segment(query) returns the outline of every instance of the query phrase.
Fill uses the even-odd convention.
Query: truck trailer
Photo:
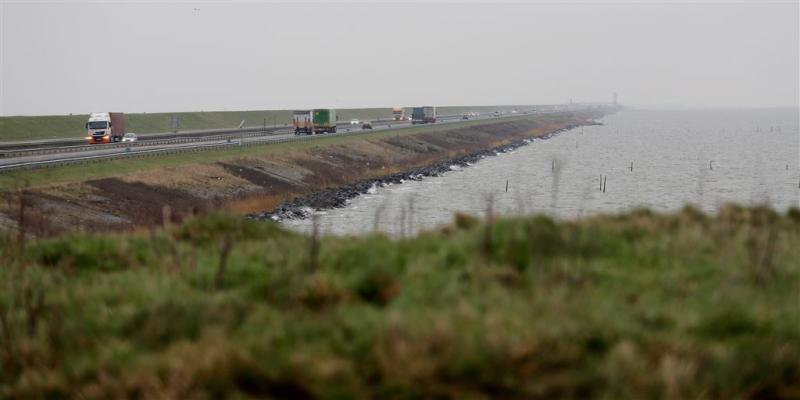
[[[314,109],[309,111],[304,110],[300,111],[295,111],[293,115],[293,123],[296,135],[303,134],[336,133],[336,123],[337,121],[335,109]]]
[[[314,133],[336,133],[336,124],[337,120],[336,113],[335,109],[314,109],[312,113]]]
[[[302,110],[298,111],[293,111],[293,120],[294,132],[296,136],[302,133],[307,134],[313,134],[312,110]]]
[[[124,114],[120,112],[101,112],[99,113],[91,113],[85,126],[87,130],[87,140],[89,144],[120,142],[125,134],[125,121]]]
[[[419,124],[436,123],[436,111],[435,107],[429,106],[422,107],[414,107],[412,113],[412,124]]]

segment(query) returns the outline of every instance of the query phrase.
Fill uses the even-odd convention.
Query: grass
[[[180,131],[211,129],[236,128],[243,119],[247,127],[263,126],[265,119],[267,125],[291,123],[292,110],[263,110],[261,111],[233,111],[154,113],[126,113],[126,127],[128,131],[139,133],[156,133],[173,131],[171,124],[171,116],[177,116],[180,121]],[[16,116],[0,117],[0,142],[8,141],[66,138],[83,138],[85,134],[84,125],[89,115],[68,115],[64,116]],[[362,109],[338,109],[337,113],[340,120],[345,121],[355,118],[362,119],[391,118],[391,108],[364,108]],[[490,112],[496,110],[509,110],[523,106],[494,106],[454,107],[439,107],[438,112],[443,115],[448,114],[459,114],[471,111],[482,112]],[[406,110],[410,114],[410,107]]]
[[[544,216],[493,218],[490,226],[472,217],[459,216],[453,226],[396,241],[383,236],[308,238],[266,222],[252,222],[224,215],[211,215],[155,231],[112,235],[78,234],[20,243],[9,237],[0,246],[0,285],[0,381],[0,398],[126,397],[155,398],[592,398],[788,398],[800,395],[800,310],[796,299],[800,284],[800,210],[780,215],[768,209],[728,206],[713,218],[690,208],[674,214],[658,215],[645,210],[570,222],[556,222]]]
[[[57,166],[43,169],[23,170],[0,173],[0,190],[7,190],[19,187],[21,182],[26,182],[31,188],[49,184],[81,181],[90,177],[94,179],[123,176],[136,172],[181,165],[203,163],[212,163],[245,156],[298,149],[340,144],[357,140],[374,139],[395,136],[434,132],[469,126],[476,126],[497,123],[496,119],[475,120],[437,125],[427,125],[394,130],[378,130],[374,132],[349,136],[321,136],[313,140],[283,143],[245,146],[226,149],[131,158],[121,158],[97,161],[92,163]],[[551,115],[525,116],[511,118],[505,118],[501,121],[511,121],[522,118],[535,118],[541,121],[550,121],[562,117]]]

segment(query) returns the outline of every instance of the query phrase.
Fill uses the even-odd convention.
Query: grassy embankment
[[[382,236],[313,238],[285,231],[274,225],[215,215],[147,233],[110,235],[72,235],[26,243],[19,237],[8,237],[1,246],[0,335],[0,397],[163,398],[261,398],[265,397],[298,398],[787,398],[800,396],[800,263],[800,211],[795,209],[783,216],[766,209],[743,209],[730,206],[711,218],[689,208],[673,215],[655,215],[647,211],[561,223],[542,217],[497,218],[487,224],[461,215],[452,227],[394,241]]]
[[[430,133],[464,127],[472,127],[497,123],[496,118],[486,120],[474,120],[438,125],[425,125],[401,129],[383,130],[355,135],[333,136],[318,136],[315,140],[281,143],[270,143],[225,149],[132,158],[123,158],[104,160],[89,164],[66,165],[43,169],[15,171],[0,173],[0,191],[13,189],[25,185],[30,188],[42,185],[80,181],[88,178],[95,179],[124,176],[131,173],[190,164],[207,164],[249,156],[344,144],[362,140]],[[504,118],[498,121],[509,122],[522,119],[533,119],[546,123],[561,120],[565,117],[557,115],[538,115]]]
[[[126,127],[128,131],[139,133],[156,133],[173,131],[171,125],[171,116],[177,116],[180,121],[180,131],[211,129],[236,128],[243,119],[247,127],[263,126],[265,119],[267,125],[291,123],[292,110],[264,110],[262,111],[228,111],[161,113],[134,113],[126,114]],[[0,141],[11,141],[62,138],[82,138],[85,134],[84,125],[89,115],[58,115],[54,116],[18,116],[0,117]],[[391,108],[366,108],[362,109],[341,109],[336,111],[340,121],[347,121],[354,118],[363,119],[384,119],[391,118]],[[438,113],[443,115],[458,114],[471,111],[480,112],[490,112],[496,110],[509,110],[523,106],[478,106],[476,107],[438,107]]]

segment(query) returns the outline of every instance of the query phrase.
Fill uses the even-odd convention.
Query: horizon
[[[646,3],[507,3],[495,5],[475,3],[344,3],[298,4],[241,2],[220,4],[202,2],[154,3],[54,3],[3,1],[0,6],[3,21],[0,106],[1,116],[25,116],[83,114],[99,109],[116,109],[131,113],[296,109],[319,107],[343,108],[380,107],[386,104],[564,104],[573,101],[609,101],[617,91],[621,104],[638,107],[789,108],[798,107],[798,57],[800,45],[797,3],[774,2],[763,4],[734,3],[670,4]],[[88,50],[99,50],[97,59],[80,56]],[[296,18],[303,17],[310,28],[298,28]]]
[[[677,104],[651,105],[647,106],[620,104],[620,111],[694,111],[715,110],[719,111],[732,110],[794,110],[800,112],[800,105],[794,106],[686,106]],[[180,111],[176,110],[145,112],[134,112],[115,110],[107,111],[95,110],[82,113],[25,115],[2,115],[0,118],[31,117],[59,117],[88,115],[95,112],[122,112],[126,114],[171,114],[194,113],[256,112],[293,111],[305,109],[324,108],[327,107],[309,107],[307,108],[256,109],[188,110]],[[433,106],[438,108],[455,107],[504,107],[570,105],[568,103],[559,103],[555,104],[484,104],[456,105],[450,104]],[[394,107],[402,107],[406,109],[425,105],[425,104],[410,106],[374,106],[333,108],[339,110],[359,110],[382,109],[390,110]],[[583,102],[575,102],[577,106]]]

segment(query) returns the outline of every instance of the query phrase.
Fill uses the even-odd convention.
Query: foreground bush
[[[456,225],[408,239],[393,240],[380,236],[319,239],[303,237],[268,223],[255,223],[221,215],[203,217],[167,231],[145,234],[64,236],[23,245],[9,238],[0,249],[5,264],[0,271],[0,397],[5,398],[515,398],[771,398],[800,396],[800,221],[796,209],[783,216],[764,208],[747,209],[730,206],[711,218],[690,209],[670,215],[655,215],[647,210],[560,224],[542,216],[495,220],[490,227],[462,216]]]

